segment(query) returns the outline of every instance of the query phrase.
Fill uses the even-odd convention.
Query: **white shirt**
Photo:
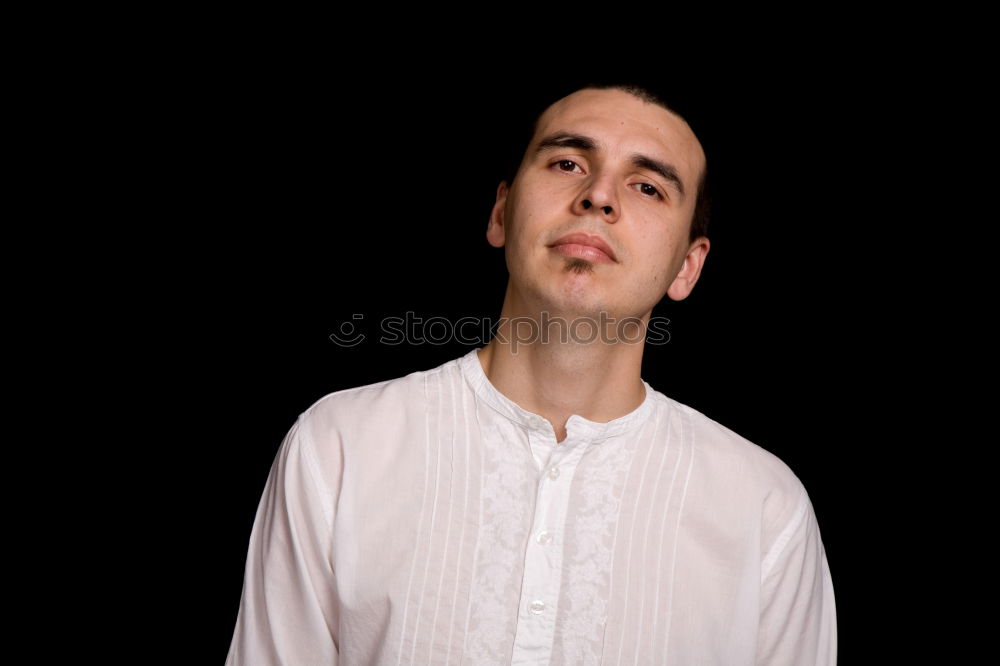
[[[645,381],[646,399],[635,411],[605,424],[570,416],[565,441],[557,443],[551,423],[514,403],[491,385],[474,350],[434,369],[325,395],[300,414],[281,444],[264,489],[250,537],[243,592],[227,665],[588,664],[832,665],[836,663],[836,611],[831,576],[812,504],[802,482],[779,458],[690,407],[657,392]]]

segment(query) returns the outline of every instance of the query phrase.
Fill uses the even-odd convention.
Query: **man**
[[[542,113],[512,183],[501,182],[488,223],[487,240],[505,251],[510,275],[497,334],[487,345],[434,369],[326,395],[304,411],[290,429],[271,469],[250,539],[243,594],[227,664],[666,664],[835,664],[836,620],[831,576],[811,501],[799,479],[780,459],[693,409],[656,391],[640,377],[644,327],[664,294],[683,300],[696,284],[710,247],[696,214],[707,157],[687,122],[642,88],[585,87],[555,102]]]

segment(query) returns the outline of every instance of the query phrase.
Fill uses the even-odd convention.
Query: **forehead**
[[[686,177],[687,182],[693,182],[704,166],[705,156],[700,142],[684,119],[656,104],[646,102],[626,92],[614,89],[608,90],[585,89],[577,91],[553,103],[540,115],[532,142],[533,146],[543,137],[557,131],[571,131],[593,137],[608,153],[625,155],[634,152],[644,153],[675,165]]]

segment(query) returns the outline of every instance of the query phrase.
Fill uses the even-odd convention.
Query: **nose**
[[[591,208],[593,204],[589,199],[583,199],[582,205],[585,210]],[[610,214],[614,211],[611,205],[605,205],[602,207],[604,214]]]
[[[577,213],[582,214],[596,207],[605,222],[612,223],[616,222],[620,214],[611,185],[607,179],[595,182],[581,194],[577,201],[578,208]]]

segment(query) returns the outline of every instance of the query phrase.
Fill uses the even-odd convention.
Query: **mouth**
[[[605,241],[598,236],[582,233],[572,233],[559,239],[548,247],[554,251],[565,256],[575,257],[599,263],[616,263],[617,259],[613,251]]]

